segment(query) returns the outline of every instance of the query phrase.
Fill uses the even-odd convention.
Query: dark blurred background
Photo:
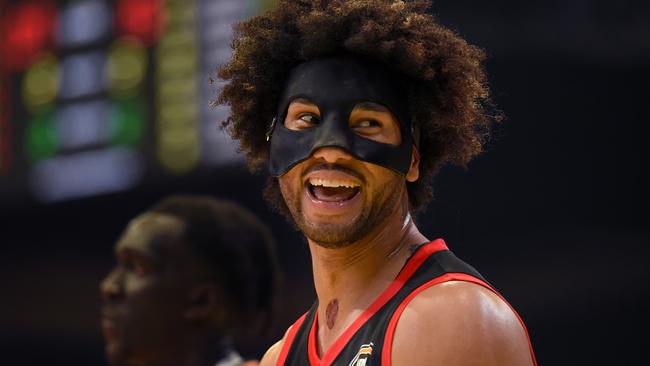
[[[247,356],[259,357],[314,300],[308,251],[302,237],[266,207],[260,195],[266,177],[249,175],[230,140],[217,130],[218,122],[227,116],[227,109],[207,107],[220,85],[207,83],[211,72],[229,57],[230,23],[272,7],[272,1],[209,0],[25,1],[0,0],[0,351],[3,365],[105,365],[99,323],[98,284],[114,263],[112,246],[129,220],[165,195],[181,192],[209,194],[238,201],[268,221],[277,237],[285,279],[281,306],[275,327],[265,337],[243,340],[240,346]],[[497,129],[485,153],[466,169],[445,167],[435,182],[436,198],[427,213],[418,218],[420,228],[429,238],[444,237],[455,253],[476,267],[507,297],[526,321],[540,365],[642,365],[646,361],[649,280],[650,228],[648,224],[648,105],[650,78],[650,1],[550,0],[440,1],[432,9],[442,22],[488,52],[487,68],[496,103],[509,118]]]

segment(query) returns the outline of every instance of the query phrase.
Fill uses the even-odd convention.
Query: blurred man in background
[[[277,261],[273,242],[269,229],[251,213],[236,204],[199,196],[173,196],[163,200],[148,211],[132,220],[115,246],[117,264],[100,286],[103,303],[101,324],[106,343],[106,351],[111,365],[176,366],[239,366],[245,364],[234,348],[230,335],[235,331],[261,329],[269,324],[277,275]]]
[[[488,109],[489,91],[481,64],[484,54],[441,25],[428,13],[428,1],[365,0],[280,1],[278,9],[239,24],[232,61],[220,69],[220,76],[227,81],[218,101],[232,106],[232,118],[225,123],[246,153],[252,166],[268,162],[272,176],[266,194],[272,205],[284,212],[306,236],[312,257],[317,302],[263,358],[262,365],[326,366],[431,365],[533,365],[535,361],[522,320],[497,292],[474,269],[453,255],[442,239],[428,240],[417,228],[410,213],[423,209],[432,197],[431,178],[447,162],[464,165],[480,152],[494,115]]]

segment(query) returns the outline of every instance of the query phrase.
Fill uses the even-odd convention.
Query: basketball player
[[[268,228],[247,210],[232,203],[199,196],[173,196],[162,201],[151,209],[132,220],[115,246],[117,264],[101,284],[103,304],[101,323],[106,342],[106,352],[111,365],[176,366],[242,366],[244,362],[234,348],[229,335],[236,328],[256,327],[269,320],[276,274],[276,261],[273,243]]]
[[[223,124],[240,143],[254,168],[267,162],[272,176],[265,194],[272,205],[289,216],[306,237],[311,253],[317,302],[289,328],[282,340],[268,350],[261,365],[329,366],[534,365],[535,360],[524,325],[516,313],[478,272],[453,255],[442,239],[426,239],[411,217],[431,200],[431,177],[446,162],[464,165],[481,151],[483,140],[495,119],[489,109],[489,91],[481,64],[484,54],[435,21],[427,12],[430,3],[421,1],[369,0],[295,1],[283,0],[277,9],[239,24],[233,44],[234,56],[218,73],[227,82],[217,102],[231,105],[232,117]]]

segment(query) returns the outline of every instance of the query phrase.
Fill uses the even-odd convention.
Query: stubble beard
[[[381,190],[372,197],[368,197],[360,215],[353,221],[347,224],[313,223],[306,219],[302,211],[301,196],[301,187],[294,191],[281,187],[283,197],[296,225],[306,237],[323,247],[331,249],[346,247],[362,239],[376,227],[383,224],[390,215],[398,208],[400,199],[403,193],[403,180],[401,176],[396,175],[391,181],[383,185]]]

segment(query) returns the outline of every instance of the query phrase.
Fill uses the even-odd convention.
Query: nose
[[[324,161],[327,163],[332,164],[336,163],[340,161],[348,161],[354,159],[348,152],[341,148],[337,147],[322,147],[313,152],[313,157]]]
[[[101,297],[104,302],[110,302],[118,300],[122,295],[122,287],[120,283],[120,274],[117,268],[111,271],[102,281],[100,284],[100,293]]]

